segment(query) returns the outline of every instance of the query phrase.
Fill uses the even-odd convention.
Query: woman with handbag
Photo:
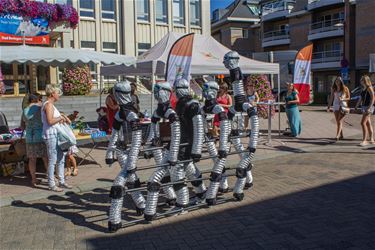
[[[42,108],[43,136],[46,143],[47,148],[48,160],[48,181],[49,187],[52,191],[57,192],[61,192],[64,190],[62,188],[70,189],[73,187],[65,183],[64,172],[65,154],[62,149],[58,145],[58,127],[57,129],[59,123],[66,123],[70,120],[64,115],[61,115],[60,113],[54,105],[59,99],[62,92],[57,85],[48,84],[45,91],[47,96],[47,101],[43,104]],[[57,166],[57,172],[60,184],[59,186],[56,185],[54,175],[55,170],[55,166]]]
[[[25,128],[26,136],[25,138],[26,142],[26,154],[28,158],[28,164],[29,170],[31,177],[31,184],[34,188],[35,186],[40,183],[36,178],[36,162],[37,158],[42,158],[44,163],[44,167],[47,169],[48,164],[46,146],[43,140],[42,136],[43,130],[43,126],[41,116],[41,108],[42,100],[40,94],[30,94],[29,97],[29,106],[24,109],[23,113],[25,120],[26,130]]]
[[[344,84],[342,79],[339,75],[335,80],[331,88],[331,90],[330,99],[328,103],[327,112],[331,111],[330,110],[331,105],[333,104],[333,110],[336,122],[336,135],[335,140],[337,141],[344,138],[343,135],[343,131],[342,129],[343,119],[347,113],[348,114],[350,110],[347,103],[350,99],[350,92],[348,88]]]
[[[374,101],[375,103],[374,96],[374,90],[371,83],[370,77],[366,75],[361,77],[360,83],[363,89],[361,93],[360,99],[358,101],[356,105],[356,109],[361,102],[362,106],[362,117],[361,124],[363,133],[363,137],[362,142],[358,145],[361,146],[365,146],[369,144],[369,143],[374,144],[375,144],[374,138],[373,135],[373,129],[371,119],[371,115],[374,111]],[[369,141],[367,141],[367,138],[369,138]]]

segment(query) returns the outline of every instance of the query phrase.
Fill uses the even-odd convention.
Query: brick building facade
[[[346,59],[348,63],[350,80],[348,84],[351,89],[358,85],[360,77],[369,72],[369,54],[375,53],[375,14],[375,0],[369,0],[271,0],[251,1],[237,0],[232,5],[227,7],[228,13],[233,9],[240,8],[244,10],[243,6],[250,3],[257,7],[259,21],[248,25],[248,31],[243,31],[248,35],[246,39],[246,46],[237,46],[242,44],[236,42],[236,38],[231,37],[231,44],[224,44],[244,55],[250,56],[254,53],[259,52],[298,50],[312,42],[314,46],[312,66],[313,78],[313,89],[315,93],[328,93],[332,83],[336,76],[340,75],[342,60]],[[228,39],[220,24],[221,20],[212,19],[212,33],[215,38],[220,37],[219,41],[224,41]],[[225,30],[242,28],[239,24],[233,22],[225,25]]]

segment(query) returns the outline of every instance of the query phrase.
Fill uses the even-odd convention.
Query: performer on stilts
[[[239,55],[236,51],[231,51],[225,54],[223,62],[226,68],[229,69],[232,82],[232,86],[234,95],[234,105],[230,109],[228,114],[228,118],[232,120],[236,113],[237,112],[246,112],[249,117],[251,128],[251,134],[249,139],[248,148],[249,152],[242,156],[241,160],[236,169],[237,180],[234,187],[233,195],[237,200],[241,201],[244,197],[243,191],[245,187],[246,180],[248,171],[251,171],[252,164],[252,160],[254,157],[258,141],[259,131],[259,121],[256,110],[249,102],[247,102],[243,84],[243,76],[241,70],[239,66]]]
[[[171,127],[171,138],[169,144],[163,154],[163,150],[159,148],[151,151],[157,165],[169,163],[169,166],[158,167],[149,179],[147,187],[148,192],[145,211],[144,214],[146,220],[150,221],[155,217],[160,187],[161,184],[171,182],[170,173],[170,168],[174,168],[177,163],[178,154],[180,142],[180,123],[177,115],[170,105],[170,98],[172,91],[172,89],[169,82],[161,82],[154,85],[154,96],[158,103],[158,105],[153,114],[151,121],[151,128],[147,141],[151,143],[151,147],[161,147],[162,145],[160,135],[159,121],[163,118],[168,119]],[[176,199],[176,195],[172,186],[165,186],[162,188],[167,197],[167,202],[170,206],[175,205]],[[144,157],[148,158],[146,153]]]
[[[219,88],[218,84],[214,81],[211,81],[203,84],[203,97],[205,98],[205,102],[203,110],[206,114],[214,114],[218,115],[220,123],[219,151],[215,148],[215,142],[211,140],[213,139],[208,137],[206,143],[208,150],[210,156],[213,157],[214,165],[210,177],[210,181],[211,181],[206,194],[206,201],[208,205],[212,205],[216,204],[216,197],[220,184],[223,179],[222,185],[224,185],[223,189],[227,189],[226,177],[222,175],[225,170],[225,166],[228,149],[228,138],[230,133],[231,125],[224,108],[217,103],[216,99]]]
[[[111,137],[107,151],[107,155],[113,157],[114,148],[116,149],[117,157],[119,163],[122,168],[119,174],[115,179],[110,192],[111,204],[109,215],[108,227],[110,232],[114,232],[121,228],[121,212],[123,205],[123,201],[125,193],[125,184],[128,189],[137,188],[141,185],[138,177],[136,174],[136,165],[142,141],[142,132],[139,119],[137,113],[132,102],[130,81],[123,81],[115,84],[114,89],[115,98],[121,109],[116,113]],[[137,213],[139,215],[143,214],[145,206],[145,200],[140,191],[130,192],[132,199],[135,204]],[[119,136],[119,131],[122,127],[125,135],[131,130],[131,142],[129,146],[127,141],[123,141],[122,148],[116,148],[116,142],[118,142]],[[110,150],[111,154],[108,153]]]
[[[204,139],[204,124],[203,117],[199,102],[193,99],[190,93],[190,83],[185,79],[178,79],[174,85],[174,89],[177,99],[176,109],[181,125],[181,143],[188,143],[188,145],[180,147],[178,160],[181,161],[192,160],[192,162],[178,164],[173,168],[171,170],[171,182],[184,181],[185,177],[190,180],[195,190],[195,194],[200,201],[204,199],[206,188],[202,180],[196,180],[202,178],[202,174],[196,166],[195,163],[199,161],[201,157],[202,146]],[[174,184],[174,188],[177,196],[176,205],[177,208],[183,208],[189,206],[189,191],[187,186],[184,182],[179,184]]]

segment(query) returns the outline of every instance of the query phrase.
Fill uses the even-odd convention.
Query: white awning
[[[105,66],[101,67],[101,75],[107,76],[126,75],[164,75],[168,56],[171,46],[184,34],[170,32],[150,49],[138,57],[137,64],[129,67],[121,65],[117,66]],[[230,50],[218,42],[211,36],[207,36],[195,34],[194,39],[191,72],[192,75],[214,74],[228,74],[229,71],[223,66],[223,57]],[[242,56],[240,56],[240,65],[241,69],[244,74],[279,74],[279,64],[275,63],[268,63],[250,59]]]
[[[64,67],[71,64],[84,64],[91,63],[100,64],[98,63],[107,64],[124,65],[129,66],[135,64],[136,60],[134,57],[124,55],[109,53],[86,50],[69,48],[57,48],[33,46],[20,45],[22,46],[0,46],[0,61],[4,63],[29,63],[46,66],[55,66]]]

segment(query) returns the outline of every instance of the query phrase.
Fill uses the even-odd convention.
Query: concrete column
[[[122,26],[123,31],[123,36],[122,38],[124,42],[124,51],[126,55],[130,55],[135,56],[136,50],[136,43],[137,41],[136,36],[137,36],[135,27],[136,21],[135,2],[133,1],[123,1],[122,4],[123,21]]]
[[[79,41],[80,43],[79,33],[78,28],[79,30],[79,23],[78,26],[76,29],[74,29],[72,33],[73,37],[73,42],[74,46],[73,47],[78,49],[79,47],[80,49],[80,45]],[[72,3],[73,7],[78,11],[79,14],[79,5],[78,0],[73,0]]]
[[[149,15],[150,21],[150,38],[151,48],[155,43],[155,34],[156,24],[155,20],[156,12],[155,14],[156,8],[156,4],[155,0],[149,0],[149,7],[150,17]]]

